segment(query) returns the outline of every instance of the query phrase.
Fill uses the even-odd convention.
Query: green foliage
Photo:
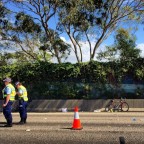
[[[0,34],[1,38],[6,39],[7,35],[6,37],[6,32],[9,28],[11,25],[7,18],[9,17],[10,11],[11,10],[8,10],[5,6],[4,7],[0,1]]]
[[[140,53],[141,51],[137,48],[136,47],[135,37],[127,30],[122,28],[118,29],[116,34],[115,37],[115,41],[113,45],[111,46],[106,46],[106,51],[102,52],[99,53],[97,58],[101,60],[102,59],[106,59],[110,61],[118,60],[123,61],[129,61],[129,65],[131,62],[131,61],[140,57]]]
[[[138,49],[136,49],[135,38],[129,34],[130,33],[126,30],[121,28],[121,30],[120,28],[117,32],[115,43],[115,47],[118,48],[116,49],[120,51],[120,59],[123,60],[132,59],[140,57],[140,50]]]
[[[14,64],[1,66],[0,72],[0,76],[1,86],[3,86],[2,79],[8,76],[12,78],[14,82],[18,80],[20,81],[28,88],[29,94],[33,99],[76,99],[74,98],[81,99],[106,98],[112,98],[117,95],[116,88],[122,83],[123,79],[126,75],[132,75],[134,80],[143,82],[144,76],[144,69],[143,62],[144,64],[144,59],[137,59],[131,62],[129,61],[121,62],[109,62],[105,63],[94,61],[87,63],[72,64],[70,63],[56,64],[44,62],[30,63],[25,63],[18,65]],[[141,93],[136,91],[135,95],[140,95]],[[122,96],[128,96],[124,91]]]
[[[25,33],[30,33],[35,32],[40,33],[41,31],[41,27],[37,24],[34,22],[33,18],[28,15],[27,15],[22,12],[20,14],[19,12],[16,16],[16,20],[15,23],[17,27],[17,30],[27,32]]]

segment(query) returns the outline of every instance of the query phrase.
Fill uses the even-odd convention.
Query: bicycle
[[[107,112],[112,110],[113,111],[117,111],[115,110],[119,111],[126,112],[129,110],[129,106],[127,102],[126,103],[125,99],[122,98],[118,101],[117,101],[114,99],[113,98],[105,108],[106,113]]]

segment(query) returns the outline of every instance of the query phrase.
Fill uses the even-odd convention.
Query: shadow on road
[[[60,128],[63,129],[67,129],[72,130],[72,128]]]

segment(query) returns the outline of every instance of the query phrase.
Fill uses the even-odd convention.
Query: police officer
[[[12,105],[15,99],[16,92],[14,87],[11,83],[11,78],[7,78],[3,80],[5,84],[5,87],[2,91],[4,100],[3,105],[3,113],[5,117],[5,119],[7,120],[7,124],[3,127],[12,127],[12,115],[11,113]]]
[[[19,82],[16,82],[15,84],[17,89],[18,89],[17,93],[19,100],[19,111],[21,120],[20,120],[19,124],[25,124],[27,119],[27,105],[28,101],[27,92],[26,88]]]

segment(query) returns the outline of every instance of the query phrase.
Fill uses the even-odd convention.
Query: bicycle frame
[[[113,110],[117,110],[121,109],[122,105],[125,101],[121,99],[118,101],[117,101],[114,99],[112,100],[110,105],[111,105]]]

